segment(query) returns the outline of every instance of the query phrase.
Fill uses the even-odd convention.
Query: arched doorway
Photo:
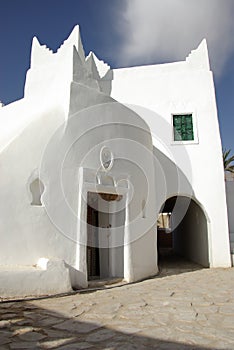
[[[208,224],[206,216],[200,205],[193,199],[185,196],[173,196],[165,201],[160,211],[158,223],[158,243],[159,261],[163,254],[163,253],[167,252],[167,254],[176,255],[198,264],[204,267],[209,267],[208,231]]]

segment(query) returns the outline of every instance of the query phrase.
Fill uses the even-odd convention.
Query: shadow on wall
[[[190,350],[210,350],[210,348],[203,347],[196,345],[191,345],[180,342],[174,342],[160,339],[160,337],[141,336],[135,333],[140,330],[132,327],[124,320],[116,325],[124,331],[115,330],[114,327],[102,326],[98,321],[100,316],[93,314],[94,322],[85,322],[79,320],[85,311],[78,297],[75,301],[66,297],[67,298],[52,299],[48,302],[49,308],[45,309],[28,302],[24,302],[2,303],[0,308],[1,326],[1,340],[0,338],[1,349],[7,349],[7,345],[14,349],[18,348],[49,349],[67,350],[74,349],[85,349],[89,348],[96,349],[114,349],[118,350],[133,349],[141,349],[143,350],[161,348],[159,349]],[[53,310],[59,307],[63,309],[64,304],[67,311],[63,314]],[[161,333],[162,329],[155,326],[150,332]],[[168,340],[171,337],[170,332],[164,332],[164,338],[168,336]],[[111,324],[113,318],[110,313],[109,324]],[[139,316],[140,310],[137,311]],[[217,350],[219,348],[212,348]],[[42,301],[36,302],[37,304]]]
[[[159,150],[154,147],[153,151],[155,159],[155,167],[156,187],[158,210],[159,211],[166,199],[176,195],[183,195],[187,194],[188,197],[194,197],[194,192],[190,182],[185,175],[176,164],[172,161],[164,154]]]

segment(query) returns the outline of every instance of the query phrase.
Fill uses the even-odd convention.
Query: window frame
[[[197,121],[196,114],[195,112],[187,111],[185,112],[181,112],[171,113],[171,125],[172,129],[171,144],[174,145],[182,145],[197,144],[199,143],[198,136],[197,125]],[[190,115],[192,116],[193,134],[194,139],[192,140],[175,140],[174,137],[174,116],[187,116],[185,115]]]

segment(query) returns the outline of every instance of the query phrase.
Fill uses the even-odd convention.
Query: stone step
[[[105,279],[98,279],[90,280],[88,283],[88,287],[90,288],[94,288],[101,287],[107,285],[115,285],[122,284],[124,283],[123,278],[107,278]]]

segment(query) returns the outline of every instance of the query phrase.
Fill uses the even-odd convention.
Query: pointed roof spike
[[[197,49],[191,51],[191,53],[187,56],[186,61],[193,66],[196,67],[208,70],[209,72],[210,68],[209,57],[207,43],[206,39],[203,39],[197,48]]]
[[[204,38],[199,45],[197,49],[196,50],[198,54],[198,52],[203,56],[203,60],[207,60],[207,62],[205,62],[209,65],[208,66],[210,70],[209,57],[208,48],[207,44],[207,40]]]
[[[110,69],[110,66],[102,60],[99,60],[97,56],[91,51],[88,56],[88,57],[91,56],[94,61],[98,71],[100,78],[103,78]]]
[[[78,51],[82,60],[85,61],[85,54],[82,41],[81,39],[81,35],[79,26],[77,26],[79,31],[78,36]]]
[[[42,46],[41,45],[37,37],[35,35],[32,40],[32,46],[36,46],[34,45],[38,46]]]
[[[73,29],[68,37],[60,47],[58,50],[59,50],[63,47],[71,46],[75,46],[83,62],[84,60],[85,62],[85,55],[82,42],[80,33],[80,29],[79,25],[76,25]]]
[[[37,57],[41,48],[41,45],[37,37],[35,35],[32,40],[31,53],[31,57],[30,64],[32,68],[34,66],[36,61],[37,61]]]
[[[86,66],[88,70],[92,75],[94,79],[99,80],[100,78],[100,76],[94,59],[93,54],[91,51],[88,56],[86,58]]]

